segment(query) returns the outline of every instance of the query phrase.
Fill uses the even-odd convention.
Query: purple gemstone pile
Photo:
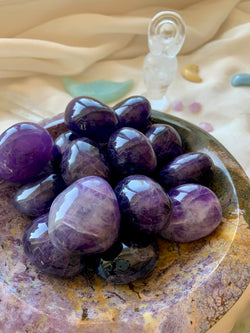
[[[112,283],[129,283],[150,273],[157,265],[159,254],[157,239],[161,237],[173,242],[191,242],[207,236],[217,228],[222,219],[222,210],[219,200],[209,186],[214,167],[212,159],[204,152],[184,152],[181,135],[170,125],[153,123],[151,117],[151,106],[147,99],[142,96],[132,96],[116,105],[112,108],[90,97],[83,96],[72,99],[66,108],[64,118],[68,131],[60,135],[53,141],[46,129],[34,123],[19,123],[6,130],[0,137],[0,176],[7,181],[20,184],[12,202],[17,210],[31,218],[31,222],[24,231],[23,240],[24,251],[32,264],[40,271],[61,277],[71,277],[89,269],[93,270],[101,277]]]

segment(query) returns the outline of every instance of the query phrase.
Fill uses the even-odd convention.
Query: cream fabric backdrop
[[[158,12],[164,10],[175,10],[181,14],[187,25],[187,36],[181,52],[178,57],[179,71],[175,80],[168,90],[167,94],[170,101],[181,100],[186,108],[181,112],[170,110],[170,114],[177,116],[196,124],[203,121],[211,123],[215,129],[212,133],[234,156],[250,176],[250,87],[231,87],[231,79],[233,75],[242,72],[250,73],[250,1],[228,0],[128,0],[124,1],[106,0],[0,0],[0,132],[13,123],[24,120],[37,121],[64,111],[66,105],[72,97],[63,89],[62,76],[69,76],[77,80],[90,81],[101,79],[120,81],[134,79],[135,83],[130,95],[143,93],[145,89],[143,84],[142,69],[143,59],[148,52],[147,37],[147,29],[151,18]],[[246,314],[250,304],[250,289],[238,304],[215,326],[211,332],[227,333],[231,330],[236,319]],[[184,79],[180,74],[180,69],[185,65],[191,63],[199,65],[202,83],[192,83]],[[195,101],[202,104],[202,111],[194,115],[188,109],[188,105]],[[250,329],[242,333],[250,332]]]

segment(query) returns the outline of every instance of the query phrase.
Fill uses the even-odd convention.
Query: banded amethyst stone
[[[158,262],[159,254],[159,250],[156,238],[152,237],[147,239],[147,241],[136,240],[132,240],[127,243],[121,241],[115,244],[113,248],[111,247],[107,256],[107,253],[101,254],[101,258],[99,264],[96,269],[98,275],[104,279],[111,283],[120,284],[127,284],[144,277],[148,275],[156,266]],[[112,249],[115,255],[112,258]]]
[[[38,180],[25,185],[19,188],[15,194],[13,199],[13,203],[16,209],[21,212],[29,216],[37,217],[44,214],[48,213],[51,205],[56,196],[65,189],[65,184],[61,176],[57,174],[51,174],[45,176]]]
[[[122,218],[122,225],[123,229],[131,229],[131,227],[146,233],[156,233],[167,226],[171,212],[171,204],[168,196],[160,185],[149,177],[142,175],[131,175],[120,181],[114,190],[118,200]]]
[[[6,180],[16,183],[24,183],[31,180],[41,172],[51,158],[53,145],[53,141],[46,129],[34,123],[26,122],[18,123],[12,126],[0,135],[0,176]]]
[[[80,96],[82,97],[77,97],[71,100],[67,106],[64,115],[65,124],[67,125],[68,129],[80,137],[88,137],[99,142],[107,142],[109,137],[117,128],[118,123],[118,119],[114,111],[110,107],[103,103],[93,98],[85,96]]]
[[[120,175],[127,176],[133,174],[143,174],[148,175],[152,174],[156,167],[157,163],[156,157],[153,149],[149,141],[145,135],[139,131],[133,128],[127,127],[123,127],[112,134],[108,142],[108,155],[111,162],[115,169]]]
[[[197,184],[184,184],[168,190],[168,194],[172,203],[172,212],[169,223],[166,228],[162,229],[160,233],[161,236],[166,239],[178,242],[191,242],[207,236],[215,230],[222,221],[222,210],[220,202],[215,193],[205,186]]]
[[[110,176],[110,172],[109,163],[107,159],[100,149],[97,143],[92,140],[88,138],[80,138],[73,141],[69,144],[64,153],[62,157],[61,166],[61,173],[64,180],[67,185],[69,185],[78,179],[88,176],[98,176],[103,178],[109,180]]]
[[[48,214],[45,214],[34,220],[26,227],[23,237],[23,243],[24,251],[26,255],[29,259],[32,264],[40,271],[44,273],[53,275],[61,277],[71,277],[76,275],[84,269],[85,265],[83,260],[81,256],[73,255],[68,255],[60,251],[54,246],[50,240],[48,232]]]
[[[149,101],[145,97],[141,96],[132,96],[115,105],[113,108],[118,118],[119,122],[119,127],[132,127],[137,129],[141,131],[145,130],[148,125],[151,115],[151,106]]]
[[[72,252],[86,254],[93,254],[105,251],[115,242],[118,236],[120,225],[120,212],[118,203],[115,195],[111,187],[107,181],[100,177],[94,176],[89,176],[80,179],[73,183],[57,196],[52,205],[49,214],[49,233],[52,243],[63,252],[68,253]]]
[[[212,174],[214,165],[212,159],[206,154],[202,152],[189,152],[181,155],[175,158],[163,167],[159,175],[159,182],[164,188],[169,189],[176,186],[187,183],[199,183],[205,185],[209,184],[210,179]]]
[[[182,154],[183,153],[182,142],[181,138],[178,132],[172,126],[165,124],[152,124],[149,128],[145,134],[149,140],[155,152],[157,159],[158,165],[163,165],[165,164],[174,158]]]

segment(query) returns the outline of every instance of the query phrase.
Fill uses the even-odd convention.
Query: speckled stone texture
[[[0,332],[14,333],[18,332],[41,333],[57,332],[74,333],[99,333],[114,332],[125,333],[129,332],[144,333],[204,333],[218,321],[237,301],[250,282],[250,263],[248,255],[250,240],[250,209],[249,205],[250,187],[249,180],[233,157],[215,140],[205,131],[179,119],[154,112],[155,121],[172,125],[179,131],[186,151],[197,150],[205,152],[213,159],[216,169],[212,189],[219,196],[223,209],[223,221],[213,234],[201,240],[186,244],[177,244],[162,240],[159,242],[160,256],[158,265],[148,277],[127,285],[113,285],[95,276],[78,276],[69,280],[50,277],[37,272],[24,255],[21,241],[24,228],[30,222],[11,207],[11,200],[16,187],[0,181],[0,245]],[[61,124],[51,128],[54,135],[58,135],[60,131],[57,126],[65,127]]]

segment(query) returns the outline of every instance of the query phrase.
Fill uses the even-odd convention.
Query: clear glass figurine
[[[180,50],[184,42],[186,34],[186,26],[184,21],[180,15],[175,12],[169,11],[163,11],[154,16],[148,28],[148,42],[150,51],[145,58],[143,66],[144,83],[147,90],[145,95],[151,103],[153,109],[156,110],[163,111],[167,109],[169,105],[166,95],[167,88],[171,84],[175,77],[178,69],[178,64],[176,56]]]

